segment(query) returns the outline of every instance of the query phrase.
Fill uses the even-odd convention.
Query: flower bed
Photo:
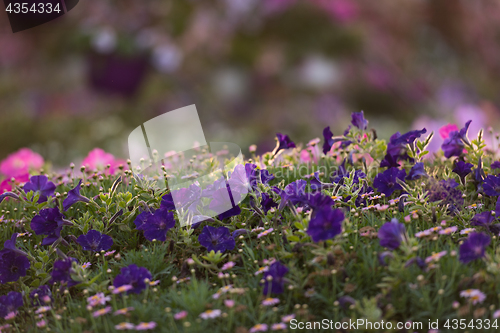
[[[63,172],[46,172],[41,156],[24,149],[0,163],[0,171],[8,178],[1,183],[1,235],[5,246],[0,252],[0,301],[1,331],[110,332],[117,330],[150,330],[156,332],[258,332],[299,328],[317,323],[338,329],[353,321],[364,319],[367,327],[346,330],[359,331],[369,330],[366,322],[391,324],[395,332],[404,324],[408,331],[446,330],[461,329],[464,322],[468,329],[495,329],[498,308],[500,257],[496,250],[497,236],[500,230],[496,215],[500,214],[500,177],[495,175],[500,163],[494,160],[496,151],[485,149],[481,133],[474,141],[467,137],[468,122],[461,130],[443,129],[440,134],[445,137],[441,152],[429,156],[426,148],[433,136],[424,129],[391,136],[389,143],[378,139],[361,112],[354,113],[351,127],[335,138],[328,127],[323,132],[324,140],[313,140],[305,146],[297,145],[286,135],[279,134],[275,150],[237,166],[228,176],[229,185],[235,182],[249,194],[237,208],[192,226],[180,226],[176,220],[180,206],[174,203],[171,193],[156,186],[154,180],[134,175],[125,162],[97,149],[86,158],[81,169],[74,166]],[[210,195],[200,191],[200,197],[186,210],[195,209]],[[438,320],[438,328],[429,324]]]

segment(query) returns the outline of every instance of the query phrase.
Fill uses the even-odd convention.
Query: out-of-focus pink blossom
[[[107,153],[103,150],[99,148],[96,148],[90,151],[86,158],[82,161],[82,165],[89,169],[94,171],[101,170],[101,171],[106,170],[107,165],[110,165],[109,173],[112,174],[116,171],[116,168],[120,165],[126,166],[125,161],[117,159],[111,154]]]
[[[358,13],[358,8],[357,4],[353,1],[349,0],[315,0],[316,5],[323,9],[335,20],[341,23],[347,23],[353,20],[357,17]]]
[[[44,159],[38,154],[34,152],[28,148],[22,148],[16,152],[11,154],[5,159],[0,163],[0,173],[1,173],[8,177],[14,177],[22,175],[29,173],[30,169],[40,169],[44,163]]]
[[[29,181],[29,174],[27,173],[16,177],[12,177],[8,179],[3,180],[0,184],[0,194],[1,194],[8,191],[12,191],[12,187],[11,178],[15,178],[14,179],[15,184],[19,185]]]
[[[457,125],[455,124],[451,124],[452,123],[443,126],[439,129],[439,133],[442,139],[444,139],[448,138],[450,133],[454,131],[459,131],[459,129]]]

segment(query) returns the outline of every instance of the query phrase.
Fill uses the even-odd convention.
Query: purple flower
[[[404,267],[406,268],[414,264],[416,264],[420,269],[424,269],[426,266],[426,265],[425,261],[421,258],[417,256],[410,259],[406,262]]]
[[[134,264],[129,265],[129,266],[121,268],[121,274],[116,276],[113,282],[113,287],[117,288],[124,285],[131,285],[133,288],[128,291],[127,294],[134,293],[138,294],[146,288],[146,284],[145,279],[152,280],[152,275],[147,269],[143,267],[139,267]]]
[[[483,184],[484,194],[491,196],[500,196],[500,177],[491,175],[488,175],[485,179]]]
[[[40,211],[38,215],[33,218],[30,225],[32,230],[34,231],[36,235],[47,235],[48,237],[44,238],[41,245],[51,245],[60,237],[60,233],[64,224],[63,217],[58,208],[48,208]]]
[[[378,237],[380,241],[380,245],[387,248],[391,250],[397,249],[405,238],[405,226],[401,223],[399,223],[395,218],[391,222],[387,222],[379,229],[378,233]]]
[[[330,151],[332,147],[335,142],[333,138],[333,134],[331,131],[329,126],[325,128],[324,127],[323,133],[324,141],[325,141],[323,145],[323,152],[325,155]]]
[[[138,216],[134,222],[137,230],[144,230],[144,235],[147,240],[152,241],[155,239],[162,242],[166,241],[166,237],[168,230],[175,226],[175,221],[173,212],[170,212],[166,209],[160,208],[152,214],[148,212],[144,212],[138,215]]]
[[[379,192],[383,193],[387,196],[389,196],[396,190],[401,190],[402,188],[400,184],[398,184],[397,180],[404,181],[406,174],[406,170],[399,170],[398,168],[392,167],[381,173],[376,176],[374,180],[373,185]]]
[[[241,235],[248,234],[249,232],[249,230],[245,229],[237,229],[232,233],[232,237],[235,238],[236,238]]]
[[[482,226],[486,227],[490,225],[495,219],[491,211],[487,211],[485,212],[479,213],[474,216],[471,220],[471,225],[474,226]]]
[[[160,208],[165,209],[169,211],[171,210],[175,210],[175,206],[172,195],[170,192],[162,197],[162,200],[160,204]]]
[[[406,180],[414,180],[418,179],[422,177],[426,177],[428,176],[425,170],[423,162],[418,162],[412,167],[407,177],[406,176]]]
[[[76,241],[82,246],[83,250],[88,251],[100,252],[101,251],[107,251],[113,244],[113,239],[109,236],[105,234],[102,234],[96,230],[91,230],[85,235],[80,235]]]
[[[364,118],[364,112],[362,111],[360,112],[353,112],[351,115],[351,124],[359,129],[364,130],[366,130],[368,125],[368,121]]]
[[[217,213],[223,212],[217,216],[221,221],[225,218],[239,215],[241,212],[241,210],[237,204],[241,199],[241,195],[228,186],[226,186],[213,192],[209,206],[209,210],[210,209]]]
[[[269,293],[279,294],[283,293],[284,289],[284,277],[289,271],[287,267],[280,262],[277,261],[270,265],[268,270],[264,273],[263,277],[264,281],[264,285],[263,294],[266,295],[271,294]]]
[[[4,283],[17,281],[21,277],[26,275],[26,273],[30,266],[30,262],[25,253],[15,247],[16,237],[17,239],[17,233],[14,233],[10,240],[5,241],[4,245],[4,249],[0,251],[0,283]]]
[[[261,196],[262,199],[260,203],[264,214],[268,214],[267,213],[270,209],[274,207],[278,207],[278,204],[275,202],[273,200],[267,193],[262,193]]]
[[[392,135],[389,142],[387,146],[387,150],[386,155],[379,166],[384,167],[399,167],[398,160],[408,160],[412,161],[407,153],[407,144],[413,145],[415,140],[428,131],[424,128],[421,130],[416,130],[410,131],[402,135],[398,132]]]
[[[73,280],[71,276],[72,270],[72,262],[78,262],[76,258],[67,257],[66,259],[55,261],[53,265],[53,269],[51,275],[52,279],[50,281],[51,285],[55,282],[66,283],[70,287],[79,283]]]
[[[500,161],[496,161],[491,164],[491,169],[500,169]]]
[[[11,312],[15,312],[19,307],[23,306],[23,298],[21,293],[19,292],[11,291],[6,295],[0,296],[0,317],[4,318],[7,314]]]
[[[434,182],[429,189],[429,201],[433,202],[437,201],[442,200],[440,205],[444,206],[448,205],[449,211],[456,211],[459,207],[463,205],[464,201],[462,197],[462,192],[458,188],[458,183],[453,179],[449,179],[445,180],[442,180],[438,182]]]
[[[329,196],[319,192],[316,193],[307,195],[307,199],[305,201],[306,206],[310,207],[314,210],[316,210],[324,208],[331,208],[331,206],[335,203],[333,199]]]
[[[206,248],[208,252],[214,251],[216,252],[220,251],[222,253],[228,250],[232,250],[235,246],[235,242],[234,238],[230,235],[229,229],[223,226],[219,227],[204,226],[202,231],[198,238],[199,243]]]
[[[331,207],[325,207],[318,210],[310,221],[308,226],[307,233],[311,237],[314,242],[317,242],[334,238],[335,236],[341,233],[342,229],[342,223],[345,217],[341,209],[331,209]]]
[[[464,162],[465,161],[459,161],[455,163],[455,166],[453,170],[452,171],[457,174],[460,178],[463,184],[465,184],[465,177],[469,174],[470,174],[472,170],[473,164]]]
[[[176,209],[182,209],[186,210],[191,213],[197,215],[197,205],[201,204],[202,194],[202,190],[199,186],[195,184],[191,184],[188,188],[181,188],[177,190],[171,191],[171,193]]]
[[[261,169],[263,170],[260,170],[260,176],[262,184],[267,184],[276,177],[273,174],[269,173],[269,171],[265,169]]]
[[[357,301],[353,298],[349,296],[342,296],[336,301],[338,301],[340,306],[345,310],[347,310],[350,306],[355,304],[356,302]]]
[[[278,139],[278,146],[275,154],[281,150],[285,149],[294,148],[296,147],[295,143],[286,135],[285,134],[277,133],[276,135]]]
[[[312,193],[313,192],[321,191],[323,189],[327,189],[334,188],[338,185],[334,184],[326,183],[322,182],[319,178],[319,172],[315,172],[313,177],[311,178],[309,182]]]
[[[33,301],[33,305],[38,306],[42,306],[47,304],[48,303],[44,300],[48,300],[52,301],[52,293],[50,287],[47,285],[43,285],[33,290],[29,295],[30,297]]]
[[[281,193],[281,198],[280,208],[281,210],[289,201],[294,205],[299,203],[303,203],[307,198],[305,190],[307,185],[307,181],[300,179],[287,185]]]
[[[338,184],[343,178],[350,177],[350,172],[346,169],[345,165],[346,159],[344,159],[342,163],[339,167],[332,175],[330,178],[331,181]],[[360,170],[355,170],[355,172],[353,178],[353,183],[358,185],[360,177],[362,179],[366,178],[366,174],[365,174]]]
[[[80,194],[82,180],[80,180],[77,186],[68,192],[68,196],[67,197],[63,202],[63,210],[66,211],[75,203],[78,202],[85,202],[87,203],[91,201],[87,198],[81,195]]]
[[[392,252],[388,251],[384,251],[378,254],[378,260],[381,266],[387,266],[388,264],[388,259],[392,259],[394,258],[394,254]]]
[[[24,192],[27,193],[31,191],[35,192],[39,192],[39,198],[38,203],[46,202],[48,197],[53,195],[56,188],[53,182],[50,182],[46,176],[41,175],[39,176],[32,176],[29,182],[26,183],[23,188]]]
[[[460,156],[462,153],[466,143],[468,143],[467,133],[471,122],[470,119],[466,124],[464,128],[459,131],[454,131],[450,132],[448,138],[445,139],[442,145],[442,149],[446,158],[449,158],[453,156]]]
[[[490,243],[491,239],[487,234],[483,233],[479,233],[475,232],[470,234],[468,238],[463,242],[459,249],[459,260],[465,264],[480,258],[484,257],[485,253],[485,249]]]

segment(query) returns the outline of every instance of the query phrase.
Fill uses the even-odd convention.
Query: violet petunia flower
[[[496,161],[492,163],[490,167],[492,168],[490,169],[500,169],[500,161]]]
[[[55,191],[56,187],[54,183],[49,181],[47,177],[43,175],[37,176],[32,176],[29,182],[25,183],[23,187],[24,192],[27,193],[31,191],[39,193],[38,203],[46,202],[48,197],[53,195]]]
[[[422,177],[428,177],[424,167],[424,163],[422,162],[418,162],[412,167],[407,177],[406,176],[406,180],[416,180]]]
[[[80,193],[82,181],[81,179],[77,185],[77,186],[68,192],[68,196],[67,197],[63,202],[63,210],[66,211],[74,204],[77,202],[82,202],[89,203],[90,201],[89,199],[81,195]]]
[[[171,193],[169,193],[164,195],[163,194],[162,199],[160,204],[160,208],[165,209],[169,211],[174,210],[176,209],[173,198]]]
[[[64,224],[63,217],[58,208],[48,208],[46,209],[42,209],[32,220],[30,225],[32,230],[34,231],[36,235],[46,235],[48,236],[42,240],[42,245],[51,245],[60,237],[60,233]]]
[[[484,194],[491,196],[500,196],[500,177],[491,175],[488,175],[484,180],[483,186],[484,192]]]
[[[402,135],[398,132],[392,135],[387,146],[386,155],[379,165],[382,167],[398,167],[399,165],[398,160],[412,160],[407,153],[407,144],[413,145],[416,139],[428,131],[424,128],[421,130],[416,130],[410,131]]]
[[[146,212],[140,213],[134,222],[137,230],[144,230],[144,236],[147,240],[152,241],[155,239],[162,242],[166,241],[166,236],[168,231],[175,226],[174,212],[169,212],[167,209],[161,208],[152,213]]]
[[[113,285],[116,289],[121,286],[129,285],[133,287],[127,292],[128,294],[133,293],[138,294],[146,288],[146,284],[145,279],[152,279],[151,273],[147,269],[143,267],[139,267],[134,264],[129,265],[129,266],[121,268],[121,273],[114,278]]]
[[[305,202],[307,198],[306,189],[307,183],[308,182],[302,179],[293,182],[287,185],[281,193],[281,202],[279,208],[280,210],[284,208],[287,203],[289,202],[294,205]]]
[[[101,234],[98,230],[89,230],[86,235],[80,235],[76,241],[82,246],[83,250],[88,251],[100,252],[101,251],[107,251],[113,244],[113,239],[109,236],[105,234]]]
[[[230,232],[229,233],[229,229],[223,226],[219,227],[204,226],[202,232],[198,238],[199,243],[206,248],[208,252],[214,251],[216,252],[220,251],[222,253],[228,250],[233,250],[235,246],[235,241]]]
[[[29,295],[32,300],[33,305],[38,306],[40,306],[47,305],[47,303],[51,303],[53,301],[51,288],[47,285],[42,285],[32,291],[31,291]]]
[[[331,175],[330,179],[332,182],[337,184],[340,183],[343,178],[350,177],[350,172],[346,169],[345,165],[346,159],[344,159],[342,163],[336,171]],[[360,170],[356,170],[354,171],[353,182],[354,184],[358,184],[360,178],[362,179],[366,178],[366,174]]]
[[[0,296],[0,317],[4,318],[4,317],[8,315],[9,313],[14,312],[24,304],[22,294],[19,292],[11,291],[6,295]]]
[[[396,180],[404,181],[406,174],[406,170],[399,170],[398,168],[392,167],[383,172],[378,174],[375,178],[373,182],[373,186],[380,192],[385,194],[386,196],[390,196],[394,191],[402,189],[401,185]]]
[[[333,134],[331,130],[329,125],[328,127],[324,128],[323,133],[324,141],[325,141],[323,145],[323,152],[325,155],[330,151],[332,147],[335,142],[333,138]]]
[[[270,265],[268,270],[263,274],[264,286],[263,293],[264,295],[275,294],[280,294],[284,292],[284,277],[289,271],[287,267],[280,262],[277,261]]]
[[[394,254],[390,251],[384,251],[378,254],[378,260],[381,266],[386,266],[388,265],[388,259],[392,259],[394,258]]]
[[[341,209],[331,209],[331,207],[325,207],[318,210],[310,221],[308,226],[307,233],[311,237],[314,242],[322,241],[334,238],[337,235],[341,233],[342,229],[342,223],[345,217]]]
[[[453,170],[451,171],[455,173],[460,177],[462,184],[465,184],[465,177],[472,172],[472,170],[473,164],[464,162],[465,161],[457,161]]]
[[[307,198],[305,201],[305,208],[309,207],[313,209],[315,211],[319,209],[326,208],[330,208],[334,205],[335,201],[329,196],[319,192],[317,192],[312,194],[308,194]]]
[[[389,249],[393,250],[397,249],[404,240],[406,236],[405,235],[405,226],[397,221],[397,219],[392,219],[391,222],[387,222],[379,229],[378,233],[378,237],[380,241],[380,245]]]
[[[66,259],[55,261],[53,265],[53,269],[51,275],[51,279],[49,283],[54,284],[52,283],[59,282],[65,284],[69,287],[73,286],[79,283],[79,282],[73,280],[71,276],[72,271],[72,262],[78,262],[77,258],[67,257]]]
[[[366,130],[368,126],[368,122],[364,117],[364,112],[362,111],[360,112],[353,112],[351,115],[351,124],[359,129],[364,130]]]
[[[441,200],[442,201],[440,205],[444,206],[448,205],[448,209],[452,212],[456,211],[464,204],[464,200],[462,197],[462,193],[457,187],[460,185],[453,179],[448,179],[446,180],[442,180],[438,182],[434,182],[430,187],[428,191],[429,201],[433,202]]]
[[[284,134],[278,133],[276,134],[278,141],[278,146],[275,154],[284,149],[295,148],[296,146],[294,142],[286,135]]]
[[[460,245],[459,252],[459,260],[465,264],[478,259],[485,257],[485,251],[486,247],[490,244],[491,238],[487,234],[474,232],[468,235],[470,236]]]
[[[17,233],[14,233],[11,238],[4,243],[4,248],[0,252],[0,283],[4,283],[17,281],[21,277],[26,275],[26,273],[30,266],[30,262],[26,255],[27,254],[15,247],[16,237],[17,239]]]
[[[261,194],[261,198],[262,198],[260,203],[264,214],[268,214],[267,213],[271,208],[275,208],[279,206],[278,205],[267,193],[263,193]]]
[[[471,219],[471,223],[469,223],[473,226],[479,226],[488,227],[495,220],[495,216],[493,215],[491,211],[486,211],[477,214]]]
[[[441,147],[444,152],[445,158],[449,158],[453,156],[460,156],[463,152],[466,143],[469,143],[467,135],[471,120],[469,120],[466,124],[464,128],[459,131],[454,131],[450,132],[448,137],[444,141]]]

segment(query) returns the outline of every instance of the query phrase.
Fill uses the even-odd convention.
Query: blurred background
[[[493,0],[377,0],[112,0],[82,1],[71,12],[50,23],[12,35],[5,12],[0,14],[0,160],[22,147],[29,147],[57,166],[79,161],[96,146],[121,158],[128,158],[127,137],[134,128],[157,115],[195,103],[208,141],[235,142],[248,154],[248,145],[257,144],[258,153],[273,150],[275,132],[285,132],[296,142],[306,142],[321,135],[323,127],[330,126],[336,136],[341,134],[350,121],[350,113],[362,110],[380,137],[387,138],[396,131],[425,127],[436,132],[446,123],[456,123],[460,128],[469,119],[473,119],[470,133],[498,124],[500,79],[500,2]]]

